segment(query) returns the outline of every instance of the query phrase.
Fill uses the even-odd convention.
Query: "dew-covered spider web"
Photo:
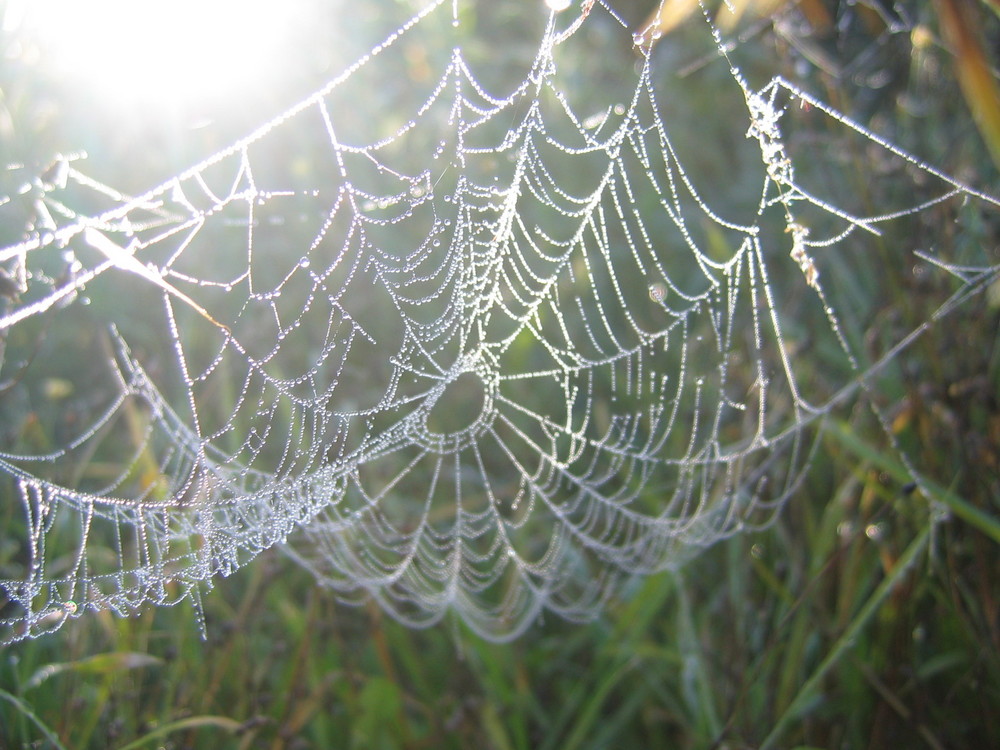
[[[136,198],[87,176],[96,165],[64,158],[11,192],[2,205],[4,232],[19,234],[0,253],[0,500],[7,523],[0,561],[0,643],[38,635],[94,609],[128,613],[190,597],[277,545],[350,602],[372,597],[401,622],[424,627],[453,612],[487,639],[514,638],[546,610],[575,621],[594,617],[630,576],[674,568],[720,538],[766,525],[797,490],[820,449],[824,422],[861,392],[877,393],[879,373],[932,321],[996,280],[996,201],[861,126],[765,67],[752,39],[725,38],[704,18],[693,20],[688,57],[635,26],[611,0],[575,2],[559,13],[538,2],[437,2],[427,4],[330,84],[244,138]],[[885,313],[880,289],[915,283],[934,287],[939,311],[917,322]],[[712,92],[689,100],[675,85],[680,79]]]

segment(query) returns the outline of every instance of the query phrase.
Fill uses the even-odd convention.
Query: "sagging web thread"
[[[30,200],[33,211],[22,241],[0,251],[6,289],[1,320],[5,409],[21,417],[3,439],[3,499],[25,530],[19,549],[0,569],[2,642],[35,636],[93,609],[130,613],[145,605],[177,602],[278,544],[347,600],[371,596],[403,623],[428,626],[452,610],[487,639],[514,638],[546,609],[572,620],[591,619],[628,576],[671,568],[720,538],[768,523],[802,481],[824,417],[922,329],[886,329],[873,341],[857,285],[917,262],[946,281],[941,311],[995,279],[996,260],[942,244],[875,249],[959,211],[993,212],[996,201],[914,159],[778,77],[753,88],[714,35],[723,98],[739,102],[735,144],[698,143],[698,149],[731,148],[733,172],[715,189],[686,170],[670,125],[685,117],[684,102],[666,100],[656,50],[639,38],[634,67],[613,51],[631,33],[609,4],[588,2],[561,14],[520,4],[539,19],[535,57],[502,65],[475,58],[452,2],[432,3],[319,93],[203,163],[135,199],[95,182],[66,160],[5,203],[5,210]],[[809,184],[800,162],[845,171],[834,153],[802,152],[781,130],[791,116],[839,136],[882,164],[892,204],[865,211],[835,203],[828,171]],[[421,33],[455,42],[427,53],[427,83],[359,114],[371,92],[398,89]],[[607,61],[608,75],[626,82],[598,90],[573,74],[581,55]],[[824,357],[829,366],[800,368],[811,357]],[[60,403],[52,384],[75,395]]]

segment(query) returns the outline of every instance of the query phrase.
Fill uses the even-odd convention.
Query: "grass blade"
[[[122,747],[118,750],[134,750],[154,740],[179,731],[209,727],[214,727],[222,729],[230,733],[234,733],[244,728],[242,723],[223,716],[198,716],[183,719],[166,724]]]
[[[163,663],[161,659],[146,654],[125,652],[100,654],[72,662],[57,663],[49,664],[37,670],[24,685],[26,690],[36,687],[50,677],[65,672],[73,672],[90,675],[107,673],[120,670],[126,670],[159,665]]]
[[[928,493],[933,500],[948,508],[952,513],[1000,544],[1000,520],[981,510],[953,492],[938,485],[921,476],[919,486]],[[901,484],[910,483],[914,478],[904,466],[870,446],[862,440],[845,424],[836,424],[829,430],[829,434],[836,438],[855,455],[869,461]]]
[[[788,723],[798,716],[801,710],[816,693],[821,681],[853,645],[858,634],[905,575],[928,544],[933,524],[929,522],[922,529],[897,562],[890,575],[882,581],[834,645],[830,652],[815,671],[803,685],[760,746],[760,750],[774,747]]]
[[[0,688],[0,699],[6,700],[17,708],[21,715],[29,720],[43,733],[46,738],[53,746],[59,750],[66,750],[65,746],[61,743],[56,735],[33,713],[28,705],[15,696]]]

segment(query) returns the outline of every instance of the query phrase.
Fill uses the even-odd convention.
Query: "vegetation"
[[[484,643],[456,620],[425,630],[404,629],[373,605],[348,606],[315,585],[311,576],[273,549],[202,597],[205,624],[190,602],[121,620],[108,613],[76,620],[53,635],[0,649],[0,748],[468,748],[505,750],[611,748],[1000,748],[1000,324],[1000,286],[994,284],[936,324],[879,377],[878,387],[827,422],[809,478],[771,527],[709,548],[680,571],[631,581],[596,622],[575,625],[548,616],[526,635],[510,644]],[[998,192],[989,114],[968,114],[990,89],[961,61],[973,52],[940,40],[950,33],[930,8],[903,45],[869,28],[854,28],[843,45],[876,49],[869,65],[899,70],[933,113],[923,117],[920,145],[966,179]],[[933,317],[943,290],[913,281],[910,286],[868,291],[879,313],[918,322]],[[817,69],[813,80],[830,94],[862,102],[867,121],[890,122],[896,138],[906,136],[906,122],[887,100],[863,97],[865,87]],[[976,37],[962,36],[984,56],[998,28],[986,2],[976,9]],[[26,141],[29,105],[10,98],[19,85],[0,72],[18,138]],[[8,490],[0,486],[0,523],[7,521]],[[869,398],[893,419],[887,426],[873,416]],[[814,38],[832,46],[835,32],[816,29]],[[30,142],[36,152],[53,147],[54,137]],[[997,239],[996,219],[979,236]],[[644,18],[649,9],[635,2],[634,18]],[[787,38],[773,43],[790,55]],[[913,467],[928,481],[914,484]],[[952,11],[951,0],[934,5]]]

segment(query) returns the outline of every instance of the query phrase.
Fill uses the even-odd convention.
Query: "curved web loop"
[[[0,462],[7,516],[23,536],[0,565],[2,641],[35,636],[89,610],[129,611],[183,599],[277,544],[347,599],[371,595],[403,623],[428,626],[451,609],[487,639],[514,638],[546,608],[574,621],[592,617],[628,576],[678,566],[692,553],[733,533],[767,524],[798,486],[815,450],[823,416],[887,364],[920,328],[879,321],[868,285],[919,265],[942,284],[942,310],[995,279],[998,264],[977,246],[919,239],[947,220],[994,212],[997,203],[878,138],[778,77],[754,88],[715,37],[713,119],[686,112],[660,49],[640,44],[608,4],[590,2],[561,13],[519,3],[534,56],[491,48],[489,34],[452,23],[453,3],[434,2],[326,88],[210,159],[134,200],[92,181],[66,160],[4,205],[31,207],[23,241],[1,250],[4,432]],[[851,177],[850,148],[889,186],[875,207]],[[604,75],[612,85],[590,86],[575,61],[586,58],[588,75]],[[826,140],[785,139],[791,125]]]

